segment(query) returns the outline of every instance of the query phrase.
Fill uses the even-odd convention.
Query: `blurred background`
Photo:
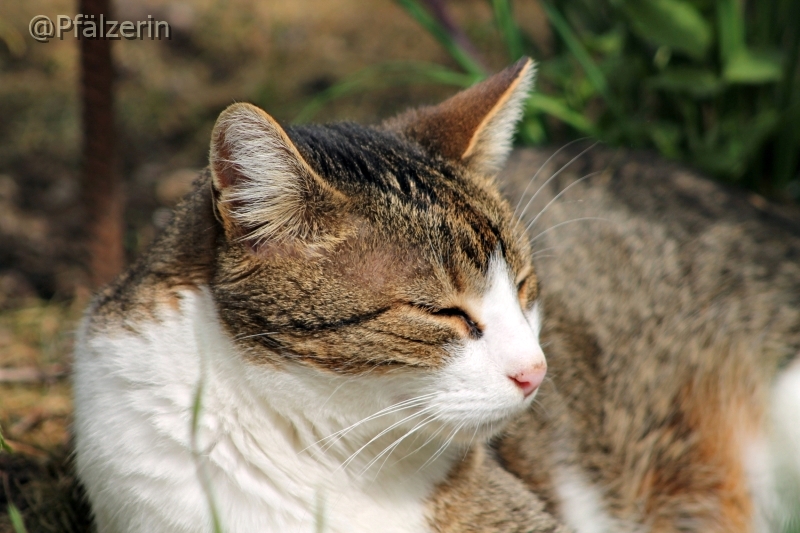
[[[138,255],[170,219],[170,211],[206,162],[210,130],[219,111],[234,101],[253,101],[283,123],[342,120],[374,123],[409,106],[436,102],[527,54],[539,62],[538,92],[529,99],[517,140],[520,145],[558,145],[580,137],[595,137],[608,145],[651,150],[694,167],[713,178],[749,190],[757,197],[792,206],[800,199],[800,3],[796,0],[329,0],[203,0],[176,2],[161,0],[117,0],[110,5],[113,20],[165,20],[171,27],[170,39],[109,41],[113,56],[115,149],[109,176],[87,180],[82,174],[93,165],[82,152],[88,130],[82,124],[81,42],[71,34],[42,44],[29,37],[28,24],[35,15],[76,15],[80,6],[71,0],[4,0],[0,5],[0,425],[8,445],[18,453],[43,459],[67,443],[70,406],[67,376],[73,328],[93,289]],[[91,211],[118,201],[98,230]]]

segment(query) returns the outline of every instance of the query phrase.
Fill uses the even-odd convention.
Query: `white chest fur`
[[[404,398],[400,378],[395,389],[375,382],[373,398],[363,392],[372,386],[360,376],[358,395],[347,388],[350,379],[297,368],[287,370],[249,364],[221,329],[211,298],[205,291],[186,291],[177,310],[165,308],[157,321],[135,324],[136,331],[122,330],[100,335],[80,334],[75,365],[75,426],[78,470],[93,503],[100,532],[195,532],[212,530],[211,507],[216,511],[224,531],[229,533],[280,532],[418,532],[428,530],[425,505],[437,482],[443,480],[457,451],[448,449],[431,463],[429,444],[411,439],[370,465],[370,461],[398,438],[391,430],[355,455],[345,468],[341,464],[384,429],[410,414],[402,410],[358,426],[340,439],[327,439],[324,446],[314,443]],[[197,398],[201,399],[196,423],[192,423]]]

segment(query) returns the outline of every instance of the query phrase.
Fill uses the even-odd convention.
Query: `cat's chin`
[[[439,435],[443,435],[445,439],[452,437],[452,444],[468,446],[473,443],[486,442],[503,433],[508,424],[527,410],[530,403],[526,401],[520,403],[518,407],[507,409],[492,416],[488,416],[468,422],[457,423],[449,422],[442,425]],[[434,432],[440,430],[437,428]]]

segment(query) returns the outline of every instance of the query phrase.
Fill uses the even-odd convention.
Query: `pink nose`
[[[546,373],[546,366],[540,365],[529,369],[512,376],[509,376],[512,381],[520,388],[524,395],[524,397],[528,397],[532,393],[541,385]]]

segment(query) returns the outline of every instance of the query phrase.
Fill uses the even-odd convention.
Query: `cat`
[[[548,357],[550,379],[542,386],[534,406],[493,443],[505,466],[545,500],[549,512],[561,518],[577,533],[622,532],[777,532],[800,527],[800,259],[800,215],[773,207],[761,198],[726,189],[674,163],[667,163],[647,154],[572,145],[559,152],[518,152],[498,180],[521,213],[525,211],[541,286],[543,314],[542,345]],[[531,185],[531,168],[541,172]]]
[[[226,531],[375,531],[778,532],[800,507],[800,264],[800,217],[782,214],[761,200],[718,186],[677,165],[641,153],[569,146],[557,152],[519,150],[499,176],[534,72],[526,60],[435,107],[410,111],[375,128],[346,124],[282,128],[261,110],[239,103],[222,114],[212,134],[210,166],[151,251],[95,300],[83,323],[75,354],[76,462],[101,531],[211,531],[216,522]]]
[[[508,202],[500,196],[493,178],[506,158],[534,76],[534,63],[527,59],[436,106],[412,110],[372,128],[348,123],[284,128],[263,111],[249,104],[234,104],[221,114],[212,132],[209,165],[151,250],[95,298],[82,323],[76,342],[74,376],[76,470],[84,486],[100,533],[167,532],[567,532],[532,491],[502,468],[484,442],[530,406],[545,376],[546,363],[538,338],[541,321],[538,286],[528,241]]]

